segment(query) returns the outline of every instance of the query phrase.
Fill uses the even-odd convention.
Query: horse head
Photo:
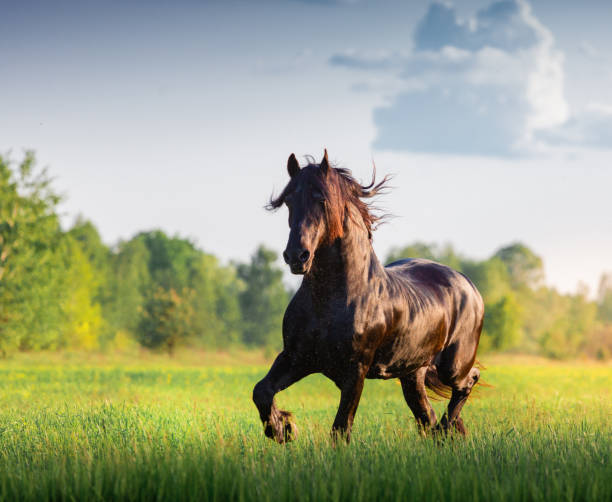
[[[293,153],[288,157],[287,168],[290,180],[280,196],[270,201],[268,208],[273,210],[285,204],[290,212],[288,220],[290,231],[287,245],[283,253],[284,260],[290,267],[292,273],[301,275],[309,272],[317,250],[322,246],[329,246],[344,236],[348,224],[360,226],[371,239],[372,225],[379,219],[370,212],[369,206],[360,199],[372,197],[378,193],[387,179],[374,186],[375,171],[371,185],[363,186],[355,180],[347,169],[331,167],[326,150],[319,165],[312,161],[302,169]]]

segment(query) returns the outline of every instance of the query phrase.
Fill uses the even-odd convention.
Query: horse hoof
[[[279,443],[283,443],[290,442],[297,439],[298,435],[298,429],[296,424],[293,419],[293,415],[289,412],[281,411],[282,429],[282,433],[280,436],[282,440],[279,441]]]
[[[443,443],[448,439],[452,440],[465,437],[468,434],[461,418],[458,418],[450,424],[445,420],[441,420],[435,427],[431,429],[433,439],[439,444]]]
[[[467,431],[465,428],[463,421],[460,417],[457,417],[453,424],[454,428],[456,432],[457,433],[462,436],[467,436]]]
[[[298,427],[293,419],[293,415],[289,412],[280,410],[278,418],[275,424],[268,422],[264,423],[264,432],[265,436],[281,444],[293,441],[298,438]]]

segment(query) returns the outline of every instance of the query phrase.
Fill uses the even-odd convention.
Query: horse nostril
[[[299,260],[303,263],[304,263],[309,259],[310,253],[308,250],[304,250],[299,256]]]
[[[290,263],[289,253],[288,255],[287,251],[285,251],[282,253],[285,263],[288,264]]]

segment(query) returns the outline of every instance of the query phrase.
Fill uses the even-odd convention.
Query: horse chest
[[[341,297],[324,298],[314,294],[300,295],[287,312],[285,327],[285,340],[287,349],[310,361],[313,367],[323,371],[331,371],[364,354],[375,351],[386,328],[386,318],[381,306],[367,298],[357,297],[351,300]]]
[[[375,345],[381,325],[380,316],[375,313],[369,313],[355,305],[349,305],[342,309],[335,309],[334,313],[328,312],[320,316],[314,316],[312,336],[313,348],[320,354],[333,360],[346,360],[348,355],[371,348]]]

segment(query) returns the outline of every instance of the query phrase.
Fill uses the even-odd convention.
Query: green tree
[[[188,240],[177,237],[169,237],[162,231],[157,230],[138,234],[135,238],[144,243],[148,251],[148,270],[153,283],[166,289],[180,290],[189,286],[194,270],[203,253],[196,248],[194,244]]]
[[[128,241],[119,244],[117,252],[112,259],[113,277],[109,293],[111,306],[108,315],[111,320],[114,334],[130,333],[141,341],[148,340],[149,334],[140,331],[145,326],[150,326],[151,318],[154,312],[150,307],[158,304],[155,299],[160,296],[160,290],[167,291],[182,292],[191,289],[191,278],[193,271],[193,265],[199,258],[201,253],[189,241],[175,237],[169,237],[161,230],[141,232]],[[190,293],[187,298],[180,301],[190,301],[194,296]],[[147,322],[143,322],[143,316],[147,316]],[[180,337],[174,341],[179,342]]]
[[[415,243],[399,248],[392,248],[386,259],[386,263],[392,263],[392,262],[408,258],[423,258],[431,260],[436,260],[435,247],[436,246],[420,242],[415,242]]]
[[[486,303],[494,303],[499,301],[503,296],[508,294],[511,289],[510,280],[506,265],[497,257],[493,257],[487,260],[477,261],[462,260],[461,271],[467,275],[474,283],[477,287]]]
[[[62,321],[62,312],[58,300],[61,296],[63,265],[61,245],[62,237],[56,210],[60,197],[51,189],[51,181],[46,171],[37,169],[34,153],[28,152],[15,169],[10,159],[0,156],[0,353],[5,354],[19,348],[30,349],[53,347],[57,342]]]
[[[244,290],[238,295],[242,314],[243,334],[243,342],[251,346],[266,346],[278,348],[282,342],[281,333],[282,317],[288,301],[288,295],[282,283],[282,271],[274,264],[277,258],[276,253],[260,245],[252,257],[250,263],[238,265],[237,270],[238,276],[245,284]]]
[[[167,290],[159,287],[145,304],[140,321],[139,332],[140,342],[147,347],[157,349],[162,348],[173,354],[177,346],[193,335],[193,319],[194,313],[192,305],[193,290],[183,289],[180,295],[172,288]]]
[[[515,243],[498,250],[494,256],[500,259],[506,265],[513,289],[528,288],[534,288],[538,286],[542,283],[544,277],[543,264],[542,259],[526,246],[521,243]]]
[[[501,351],[516,347],[520,343],[522,334],[520,308],[513,294],[508,293],[496,301],[490,303],[485,306],[485,318],[483,330],[481,338],[481,350],[490,350]]]
[[[80,215],[67,233],[71,237],[79,244],[84,254],[94,269],[98,271],[99,278],[101,282],[101,287],[104,283],[101,281],[106,278],[102,275],[109,272],[110,266],[111,250],[103,243],[100,235],[94,224],[90,221],[86,220]]]
[[[198,261],[194,261],[190,284],[195,293],[194,299],[195,321],[197,327],[199,344],[209,347],[226,347],[240,342],[241,313],[238,299],[241,285],[233,268],[220,266],[216,257],[203,253]]]
[[[240,311],[238,301],[239,282],[232,267],[222,267],[215,257],[196,248],[192,242],[176,237],[169,238],[161,230],[139,234],[135,239],[143,243],[148,253],[148,269],[152,290],[159,288],[178,291],[191,290],[188,301],[195,312],[190,321],[194,324],[189,328],[193,335],[189,339],[189,343],[196,343],[206,347],[217,347],[226,346],[239,342],[240,322]]]
[[[598,318],[605,323],[612,323],[612,274],[603,274],[600,280],[597,299],[598,307]]]
[[[463,264],[465,260],[463,257],[456,253],[452,245],[447,243],[439,248],[437,248],[435,260],[456,270],[463,271]]]
[[[392,248],[386,259],[386,263],[390,263],[399,260],[409,258],[422,258],[435,261],[459,270],[461,269],[462,258],[458,255],[450,244],[446,244],[442,246],[438,246],[434,244],[428,244],[421,242],[416,242],[400,248]]]
[[[112,261],[115,274],[112,297],[116,300],[111,312],[116,333],[133,333],[137,339],[150,345],[151,335],[141,330],[150,328],[152,316],[159,310],[151,309],[151,305],[159,305],[159,291],[174,291],[184,302],[188,302],[194,314],[189,317],[189,337],[177,337],[173,344],[186,343],[209,347],[223,347],[240,342],[241,318],[238,296],[241,286],[233,267],[222,266],[215,257],[200,250],[189,240],[168,236],[160,230],[138,234],[128,242],[121,243]],[[184,291],[189,291],[188,295],[183,295]]]
[[[113,339],[119,335],[124,337],[135,336],[139,325],[142,310],[147,296],[154,290],[148,267],[150,254],[145,243],[142,239],[134,238],[129,241],[119,243],[116,253],[112,256],[111,263],[112,271],[111,278],[108,283],[108,306],[105,310],[105,315],[111,327]]]
[[[551,289],[541,288],[538,292],[536,299],[540,304],[533,309],[539,321],[536,337],[540,345],[540,352],[548,357],[559,358],[577,357],[581,353],[592,333],[597,327],[596,323],[597,305],[593,302],[588,300],[586,290],[581,291],[573,295],[563,295]]]
[[[99,272],[88,258],[82,248],[82,244],[69,233],[65,237],[65,250],[63,254],[65,261],[63,280],[62,296],[60,302],[64,320],[57,346],[85,349],[89,350],[98,348],[103,341],[102,332],[105,324],[102,315],[102,309],[96,298],[100,291],[100,281]]]

